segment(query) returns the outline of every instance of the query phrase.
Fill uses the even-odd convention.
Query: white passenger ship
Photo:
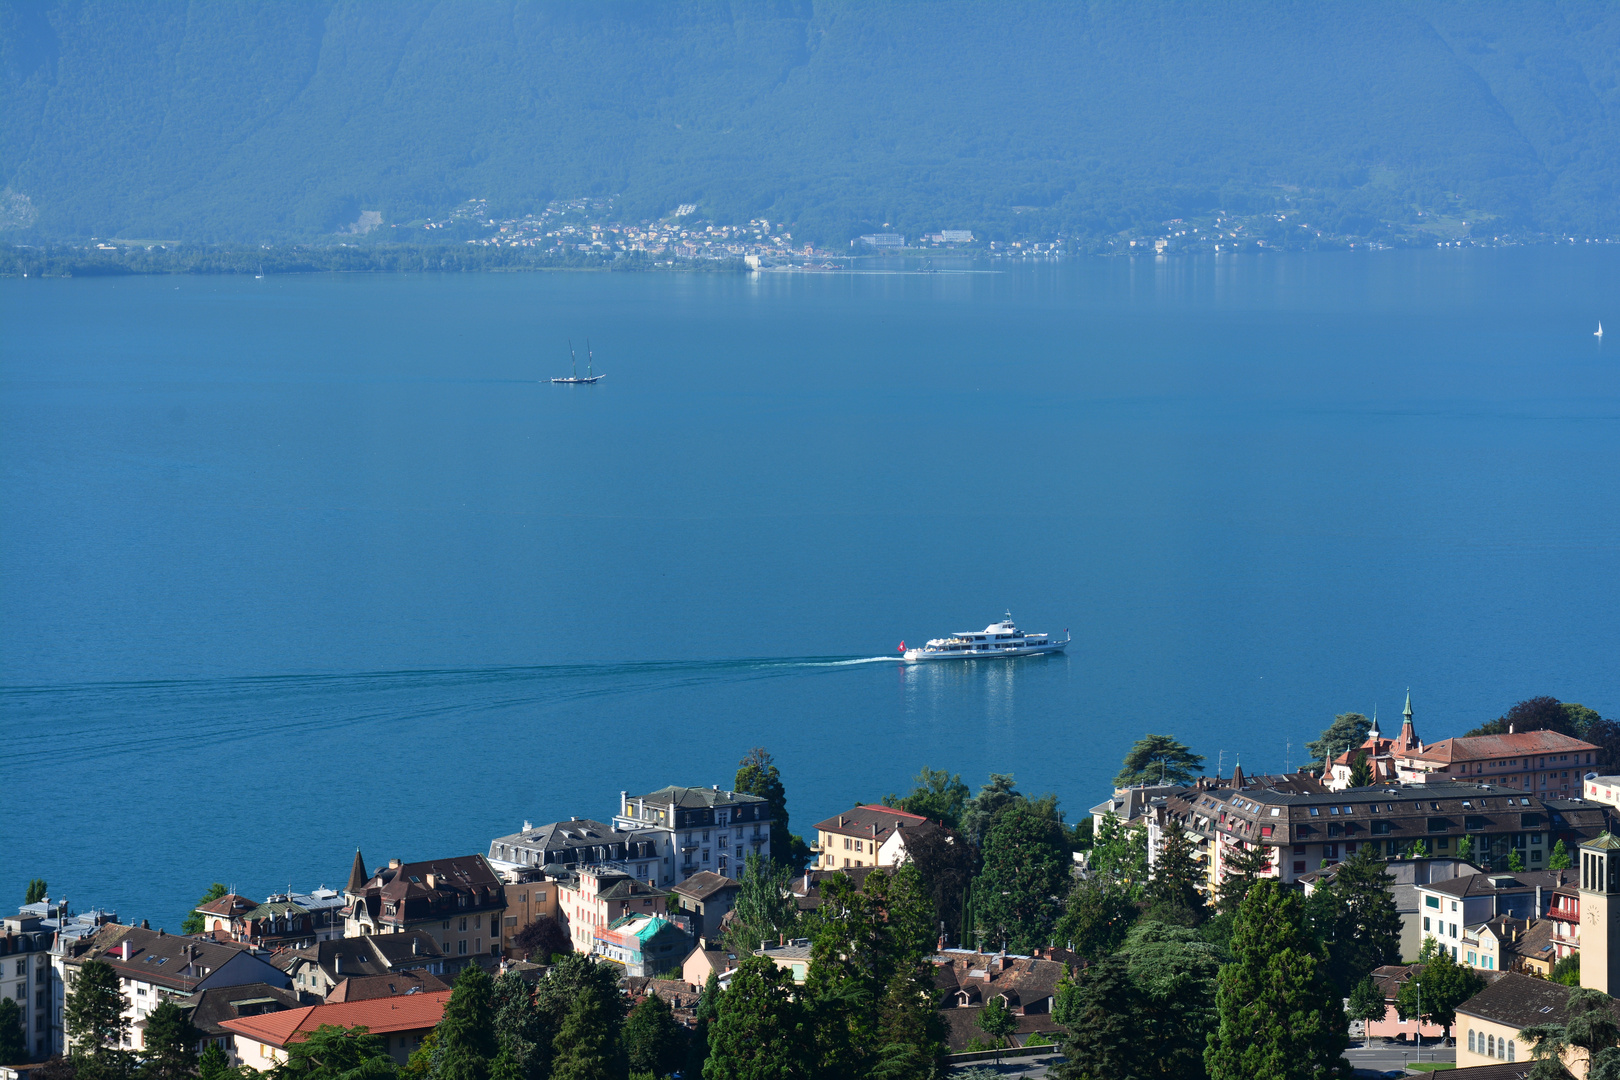
[[[1017,630],[1009,611],[1002,621],[986,627],[983,632],[960,632],[948,638],[929,640],[924,647],[908,649],[901,642],[900,651],[905,661],[1009,657],[1063,651],[1072,639],[1066,630],[1064,640],[1052,640],[1048,634],[1027,634]]]

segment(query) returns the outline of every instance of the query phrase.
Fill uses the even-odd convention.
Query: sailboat
[[[1598,337],[1601,340],[1603,336],[1603,330],[1602,326],[1601,321],[1599,321],[1597,330],[1595,332],[1594,336]]]
[[[577,359],[570,342],[571,369],[572,373],[570,377],[562,378],[554,378],[550,380],[553,384],[578,385],[592,385],[606,376],[592,375],[593,357],[587,340],[588,362],[587,377],[581,377],[577,376]]]

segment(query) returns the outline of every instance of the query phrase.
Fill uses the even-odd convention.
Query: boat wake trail
[[[194,678],[0,687],[0,718],[11,724],[44,724],[74,747],[81,761],[99,760],[123,753],[148,754],[156,760],[204,740],[217,748],[226,744],[273,745],[292,739],[339,737],[340,732],[420,727],[432,731],[447,725],[495,728],[557,709],[587,708],[615,699],[687,694],[706,687],[745,684],[772,679],[831,676],[834,669],[900,661],[897,656],[658,661]],[[44,746],[0,759],[0,776],[45,765],[60,749]]]

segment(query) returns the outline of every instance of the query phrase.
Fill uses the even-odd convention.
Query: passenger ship
[[[1046,634],[1026,634],[1016,628],[1011,615],[1008,611],[1002,621],[987,626],[982,633],[960,632],[948,638],[929,640],[924,647],[907,649],[902,641],[899,650],[905,661],[1010,657],[1063,651],[1073,638],[1067,633],[1063,640],[1053,640]]]

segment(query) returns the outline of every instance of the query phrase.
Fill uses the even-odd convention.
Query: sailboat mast
[[[591,376],[593,365],[593,354],[590,346],[589,339],[587,339],[588,365],[588,369],[587,378]]]
[[[577,359],[574,351],[572,347],[571,339],[569,339],[569,345],[571,361],[571,369],[572,377],[577,378]]]

